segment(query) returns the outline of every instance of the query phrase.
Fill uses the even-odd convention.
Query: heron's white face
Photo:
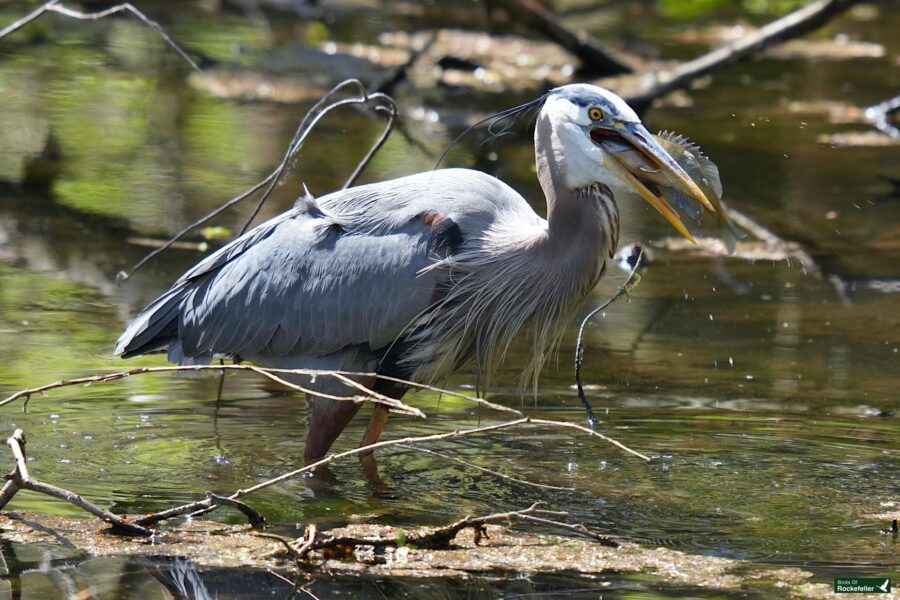
[[[542,115],[550,120],[552,132],[550,138],[551,150],[562,166],[565,185],[572,190],[584,188],[596,183],[605,184],[615,193],[638,194],[660,212],[683,236],[693,240],[677,213],[647,180],[662,177],[685,196],[698,202],[713,213],[712,205],[697,185],[659,144],[641,122],[637,114],[618,95],[599,87],[586,84],[572,84],[551,90],[542,109]]]

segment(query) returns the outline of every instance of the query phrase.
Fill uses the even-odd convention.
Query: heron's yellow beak
[[[713,205],[696,183],[675,160],[654,138],[642,124],[631,122],[618,122],[611,128],[595,128],[590,131],[591,139],[604,149],[611,159],[607,161],[609,167],[640,196],[660,212],[669,223],[683,236],[693,243],[697,243],[673,207],[665,200],[660,192],[660,187],[674,188],[685,197],[697,202],[710,212],[715,213]]]

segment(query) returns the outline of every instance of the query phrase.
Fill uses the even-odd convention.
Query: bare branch
[[[7,482],[0,494],[0,510],[4,507],[21,488],[37,492],[69,502],[100,518],[126,533],[141,535],[152,535],[151,531],[145,528],[127,521],[123,518],[103,509],[77,494],[68,490],[40,482],[31,478],[27,470],[24,452],[25,437],[22,429],[17,429],[7,441],[15,458],[16,466],[12,473],[7,476]]]
[[[345,184],[344,188],[348,188],[386,140],[392,129],[397,113],[395,102],[388,96],[379,92],[369,93],[361,82],[355,79],[349,79],[340,83],[326,94],[309,110],[299,126],[280,164],[274,172],[274,179],[269,183],[243,227],[240,234],[247,230],[259,212],[290,163],[299,152],[307,138],[317,123],[329,112],[346,105],[366,105],[391,107],[385,111],[388,115],[386,134],[382,135]],[[348,87],[356,87],[358,95],[343,100],[331,101],[333,97]]]
[[[0,31],[0,39],[1,39],[14,32],[33,21],[42,15],[55,5],[59,4],[60,0],[50,0],[22,18],[12,23]]]
[[[529,27],[544,35],[582,60],[582,71],[597,76],[609,76],[630,73],[634,70],[628,65],[592,43],[584,33],[571,31],[546,8],[535,0],[491,0],[505,7],[511,18],[519,19]]]
[[[276,540],[282,544],[298,565],[304,560],[315,543],[317,535],[317,524],[310,524],[305,528],[304,537],[298,539],[293,542],[282,536],[266,533],[257,533],[256,536]],[[297,547],[293,545],[299,543]]]
[[[595,532],[589,529],[583,524],[572,524],[527,514],[519,514],[518,518],[524,521],[568,530],[598,542],[602,545],[615,548],[620,545],[609,537]]]
[[[38,492],[73,504],[111,524],[115,527],[127,533],[145,536],[150,536],[153,532],[135,523],[129,522],[122,517],[101,508],[74,492],[32,479],[26,482],[21,482],[22,489]]]
[[[862,0],[817,0],[787,15],[769,23],[757,31],[681,64],[670,72],[656,74],[654,82],[642,93],[626,98],[627,102],[639,112],[647,108],[653,100],[676,90],[685,88],[697,79],[726,65],[751,56],[769,47],[802,35],[822,26]]]
[[[426,384],[424,384],[371,372],[335,371],[327,373],[338,373],[351,376],[371,376],[381,380],[388,381],[415,388],[427,390],[441,394],[474,402],[493,410],[510,413],[519,416],[524,416],[523,412],[519,410],[492,402],[476,396],[471,396],[461,393]]]
[[[143,23],[154,29],[163,40],[167,44],[172,48],[195,70],[202,70],[200,65],[190,55],[187,50],[173,39],[159,24],[148,17],[130,3],[122,3],[101,11],[90,13],[81,12],[62,5],[59,0],[50,0],[31,13],[6,27],[0,31],[0,39],[17,30],[48,12],[54,12],[74,19],[95,21],[122,12],[130,13]],[[203,63],[212,63],[210,59],[201,53],[195,52]]]
[[[371,105],[376,113],[388,115],[385,131],[361,161],[344,185],[344,189],[351,186],[386,141],[393,129],[398,113],[393,99],[382,93],[369,93],[360,81],[349,78],[333,88],[310,109],[301,121],[279,165],[267,176],[240,194],[232,198],[212,211],[183,228],[167,241],[144,256],[127,272],[123,271],[119,273],[117,278],[120,282],[126,280],[152,259],[169,248],[193,230],[258,192],[263,191],[251,215],[245,223],[240,233],[243,234],[255,218],[289,166],[302,147],[306,139],[319,120],[334,109],[348,105]],[[357,95],[350,98],[329,102],[335,95],[348,87],[356,88]]]
[[[575,429],[601,439],[645,461],[652,460],[647,456],[629,448],[620,442],[583,426],[574,423],[524,417],[516,420],[464,430],[458,430],[437,434],[407,437],[381,441],[331,455],[312,463],[247,488],[237,490],[228,497],[234,499],[251,494],[306,473],[315,471],[319,467],[350,456],[370,453],[375,449],[399,445],[406,445],[436,441],[479,434],[494,431],[528,425],[542,425],[551,427]],[[147,526],[160,521],[186,514],[198,516],[214,509],[217,505],[209,499],[189,503],[137,519],[136,523]]]
[[[27,402],[32,395],[59,388],[77,385],[90,385],[96,383],[105,383],[141,374],[152,373],[196,371],[223,371],[232,370],[254,372],[300,392],[312,394],[325,398],[338,401],[355,402],[367,401],[379,404],[384,404],[399,413],[425,418],[426,416],[422,411],[392,398],[388,398],[361,385],[353,387],[364,392],[366,396],[357,395],[348,397],[331,395],[309,389],[287,381],[280,377],[276,373],[312,376],[339,376],[335,372],[327,371],[281,369],[267,369],[251,365],[188,365],[184,366],[158,367],[143,367],[113,373],[59,381],[32,388],[20,390],[0,402],[0,407],[22,398]]]
[[[218,505],[229,506],[238,510],[246,516],[253,527],[264,527],[267,523],[265,518],[259,513],[248,505],[238,500],[222,496],[207,492],[207,496],[210,501]]]
[[[430,530],[412,533],[406,537],[405,543],[413,545],[419,548],[436,549],[447,549],[460,531],[469,528],[476,529],[476,540],[485,535],[484,528],[486,524],[504,521],[508,522],[519,516],[529,514],[537,509],[541,502],[536,502],[527,508],[519,510],[496,513],[479,517],[466,517],[453,523]],[[379,538],[363,538],[351,536],[327,537],[312,545],[312,550],[318,550],[336,548],[347,548],[351,549],[358,545],[380,547],[397,547],[400,543],[397,535]]]

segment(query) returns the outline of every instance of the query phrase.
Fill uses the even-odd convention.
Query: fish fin
[[[666,192],[675,202],[679,210],[699,226],[702,213],[702,207],[693,203],[675,189],[670,188],[666,188]]]
[[[724,206],[720,215],[719,226],[720,235],[725,243],[729,256],[734,253],[737,241],[747,237],[747,233],[737,227],[735,223],[727,216]]]
[[[715,193],[717,197],[721,198],[723,194],[723,188],[719,172],[717,165],[704,154],[699,146],[686,137],[666,130],[662,130],[656,135],[659,137],[682,148],[686,152],[691,153],[695,158],[699,169],[706,181],[701,183],[705,183]]]

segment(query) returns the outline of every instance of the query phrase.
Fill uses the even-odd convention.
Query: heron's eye
[[[603,113],[601,109],[597,107],[592,107],[588,109],[588,114],[589,118],[593,121],[597,121],[603,119]]]

